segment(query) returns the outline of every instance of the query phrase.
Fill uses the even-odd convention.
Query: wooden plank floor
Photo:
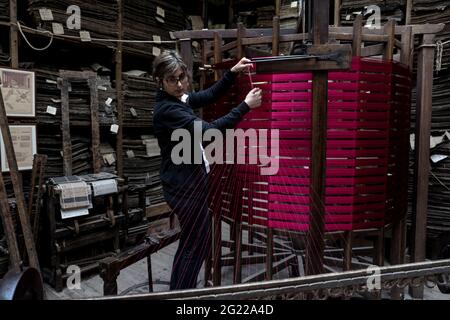
[[[144,293],[148,292],[147,259],[142,259],[141,261],[122,270],[118,278],[118,294],[131,294]],[[167,291],[172,267],[173,259],[178,246],[178,241],[177,241],[152,255],[152,272],[154,287],[154,291]],[[103,281],[98,275],[87,279],[83,279],[81,283],[80,289],[65,289],[60,292],[56,292],[50,285],[45,284],[45,289],[46,299],[54,300],[67,299],[81,299],[93,297],[98,297],[103,295]],[[437,287],[430,289],[425,287],[425,300],[450,300],[450,295],[441,294]],[[242,278],[255,273],[264,269],[264,264],[243,266],[242,271]],[[227,285],[232,284],[233,271],[233,267],[222,267],[222,284]],[[274,275],[274,279],[281,279],[289,277],[288,271],[285,269]],[[204,271],[203,267],[199,274],[198,283],[198,288],[204,287]],[[228,229],[224,224],[223,233],[223,240],[229,239],[229,233]],[[411,299],[406,290],[405,299]],[[224,249],[223,253],[227,253],[227,249]]]

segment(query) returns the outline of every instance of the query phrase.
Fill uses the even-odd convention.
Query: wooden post
[[[407,0],[406,11],[405,23],[406,25],[410,25],[411,23],[411,17],[413,2],[413,0]]]
[[[208,0],[203,0],[202,7],[202,14],[203,22],[204,26],[202,26],[206,29],[208,29]]]
[[[419,262],[425,260],[426,246],[426,234],[428,199],[428,191],[430,164],[430,137],[431,125],[432,103],[433,70],[434,64],[434,43],[435,35],[428,34],[423,36],[422,46],[419,50],[418,60],[417,81],[417,101],[416,112],[415,153],[414,174],[415,180],[413,197],[412,246],[411,250],[412,258],[412,262]],[[423,298],[423,287],[412,291],[414,298]]]
[[[275,17],[273,18],[278,17],[280,16],[281,6],[281,0],[275,0]]]
[[[393,54],[395,46],[395,23],[393,19],[390,19],[388,23],[385,25],[384,29],[388,36],[388,40],[386,44],[385,52],[383,56],[384,61],[389,61],[393,59]]]
[[[206,65],[208,60],[207,56],[208,52],[208,41],[206,40],[202,40],[202,65],[204,66]],[[206,82],[207,78],[207,71],[208,70],[204,69],[201,75],[200,82],[200,89],[205,89]]]
[[[221,50],[222,40],[218,33],[215,33],[214,36],[214,63],[217,63],[215,64],[222,62],[222,55]],[[215,70],[214,74],[215,76],[215,81],[217,81],[220,79],[221,75],[221,74],[220,70]]]
[[[335,0],[334,3],[334,24],[337,28],[340,24],[340,14],[341,0]]]
[[[18,39],[17,16],[17,0],[10,0],[9,4],[10,6],[10,46],[11,68],[17,69],[19,67],[18,46]]]
[[[363,27],[362,24],[362,15],[358,15],[355,19],[353,26],[353,39],[352,46],[353,56],[361,56],[362,36]]]
[[[72,150],[70,129],[69,112],[69,80],[65,78],[58,79],[61,92],[61,119],[63,152],[63,172],[66,177],[72,175]]]
[[[309,225],[309,231],[307,236],[306,251],[306,274],[309,275],[323,273],[324,241],[325,187],[326,153],[327,115],[328,93],[328,71],[315,71],[313,75],[313,99],[312,122],[312,147],[311,170],[311,209]],[[329,1],[314,0],[313,7],[313,25],[312,32],[315,45],[325,44],[328,42],[329,28]]]
[[[404,240],[406,236],[406,217],[408,206],[407,192],[408,178],[406,178],[404,182],[404,190],[398,190],[400,197],[401,197],[397,203],[399,203],[399,212],[400,218],[393,223],[392,232],[392,240],[390,256],[392,265],[400,264],[404,263],[405,253],[405,242]],[[412,27],[408,27],[401,37],[402,48],[401,49],[401,58],[400,62],[411,68],[411,60],[412,56],[411,45],[413,38],[412,31]],[[398,169],[399,175],[401,178],[403,175],[408,176],[408,171],[409,151],[407,146],[402,159],[403,167]],[[402,298],[402,290],[395,286],[391,291],[391,299],[398,300]],[[402,142],[407,145],[408,141],[406,139]]]
[[[91,122],[92,146],[93,168],[93,173],[99,173],[101,169],[100,139],[100,132],[98,118],[98,87],[97,74],[88,77],[88,82],[90,89],[90,100]]]
[[[117,134],[116,146],[117,166],[117,172],[119,177],[123,177],[123,165],[124,161],[123,156],[123,124],[124,104],[122,77],[123,43],[118,41],[115,56],[115,74],[116,88],[117,102],[118,124],[119,128]],[[121,40],[123,39],[123,0],[118,0],[118,19],[117,23],[118,35],[118,39]]]
[[[40,272],[39,262],[35,246],[34,239],[31,229],[29,217],[27,213],[22,184],[20,179],[18,167],[12,139],[5,107],[3,97],[0,92],[0,128],[2,136],[11,179],[16,200],[17,210],[24,241],[28,256],[30,266]],[[2,203],[3,206],[8,205],[7,203]],[[0,184],[4,183],[0,180]],[[3,198],[2,202],[4,202]]]
[[[245,36],[245,29],[242,23],[238,23],[237,28],[237,59],[240,59],[244,57],[244,48],[242,42],[242,40]]]
[[[274,18],[273,16],[273,25],[272,44],[272,55],[274,56],[278,56],[279,54],[279,46],[280,26],[280,20],[279,16],[275,16]]]
[[[188,76],[189,80],[189,85],[192,90],[193,69],[193,57],[191,44],[191,40],[189,39],[184,39],[180,41],[180,54],[187,67]]]

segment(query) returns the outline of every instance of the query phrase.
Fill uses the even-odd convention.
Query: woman
[[[156,58],[153,65],[153,75],[160,88],[157,94],[153,120],[154,129],[161,151],[162,160],[160,174],[165,199],[173,211],[179,218],[181,229],[179,246],[174,259],[170,286],[170,290],[177,289],[195,288],[200,268],[211,246],[211,218],[208,212],[207,195],[207,175],[209,171],[209,167],[204,157],[201,141],[192,141],[190,159],[201,159],[201,164],[191,161],[187,163],[175,164],[171,156],[174,147],[179,141],[172,141],[172,133],[178,129],[188,130],[194,137],[194,123],[200,124],[203,132],[212,128],[222,130],[234,127],[248,111],[261,105],[261,90],[257,88],[250,91],[244,101],[224,116],[210,123],[203,121],[194,114],[193,108],[199,108],[212,103],[228,90],[233,83],[238,73],[247,70],[251,67],[250,60],[243,58],[214,85],[208,89],[195,93],[186,94],[188,78],[186,65],[175,51],[166,51]]]

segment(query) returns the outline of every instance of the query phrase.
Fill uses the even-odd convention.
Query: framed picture
[[[0,87],[2,91],[7,116],[18,117],[35,117],[35,76],[34,72],[12,69],[0,68]]]
[[[17,163],[19,170],[28,170],[32,169],[33,163],[33,156],[37,153],[36,138],[36,129],[35,125],[10,125],[9,128],[10,130],[16,157]],[[3,173],[9,171],[9,167],[6,154],[5,145],[2,136],[0,132],[1,143],[0,147],[1,165],[1,169]]]

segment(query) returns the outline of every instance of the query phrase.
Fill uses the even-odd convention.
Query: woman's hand
[[[244,57],[234,66],[231,69],[232,72],[237,73],[245,71],[250,70],[253,66],[250,60]]]
[[[257,108],[257,107],[261,106],[262,102],[262,90],[259,88],[254,88],[249,92],[244,101],[245,101],[250,108],[251,109]]]

